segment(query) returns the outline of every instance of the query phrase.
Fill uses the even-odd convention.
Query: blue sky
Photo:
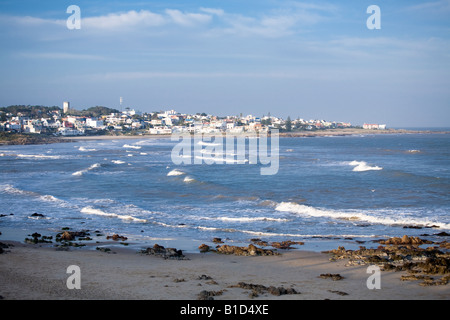
[[[269,113],[284,117],[352,122],[352,124],[385,123],[392,127],[421,126],[450,126],[450,0],[368,1],[362,0],[332,1],[219,0],[199,1],[62,1],[11,1],[0,1],[0,71],[0,107],[15,104],[62,105],[62,101],[70,101],[73,108],[82,109],[97,105],[119,108],[119,96],[124,98],[124,106],[147,112],[171,108],[186,113],[204,112],[219,115],[253,114],[260,117]],[[369,30],[366,25],[368,5],[379,5],[381,12],[381,30]],[[69,30],[65,21],[71,16],[65,11],[69,5],[78,5],[81,11],[81,30]]]

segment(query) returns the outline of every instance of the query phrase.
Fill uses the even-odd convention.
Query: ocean
[[[360,245],[373,246],[372,240],[403,235],[426,237],[431,240],[439,240],[437,233],[450,231],[450,134],[390,134],[296,138],[280,137],[278,146],[279,166],[277,173],[272,175],[261,175],[261,164],[253,164],[247,161],[218,164],[173,164],[171,153],[177,143],[169,138],[152,138],[138,137],[131,139],[91,140],[43,145],[0,146],[0,231],[3,238],[8,237],[8,230],[22,230],[24,234],[36,231],[49,235],[66,227],[76,231],[83,230],[99,231],[110,236],[115,233],[128,237],[128,242],[137,246],[151,246],[156,243],[194,252],[201,243],[212,245],[212,239],[216,237],[231,245],[247,245],[255,238],[271,242],[284,240],[303,241],[304,245],[297,248],[316,251],[329,250],[343,244],[346,248],[356,248]],[[34,213],[41,213],[44,217],[30,217]]]

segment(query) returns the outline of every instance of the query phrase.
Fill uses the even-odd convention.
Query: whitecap
[[[177,176],[185,174],[185,173],[176,169],[175,169],[171,171],[166,175],[169,176]]]
[[[381,170],[384,168],[377,166],[372,166],[368,165],[365,161],[352,161],[348,164],[351,166],[355,166],[354,167],[352,171],[358,172],[369,171],[374,171]]]
[[[124,220],[128,220],[136,222],[142,222],[144,223],[148,221],[145,219],[136,218],[136,217],[129,215],[121,215],[114,213],[110,213],[102,211],[102,210],[91,207],[85,207],[81,209],[80,213],[95,215],[107,217],[116,218]]]
[[[288,212],[308,217],[321,217],[341,220],[354,221],[362,221],[375,224],[388,225],[411,225],[426,226],[435,225],[441,228],[447,229],[450,228],[450,224],[427,220],[428,219],[413,218],[394,212],[390,212],[368,213],[353,211],[341,211],[337,210],[316,208],[291,202],[281,202],[276,206],[275,211]]]
[[[140,149],[143,147],[139,146],[138,146],[126,144],[122,146],[125,148]]]
[[[100,164],[98,163],[91,165],[89,168],[82,170],[72,173],[73,176],[81,176],[85,173],[87,173],[87,172],[96,168],[100,167]]]
[[[57,156],[43,155],[37,154],[39,155],[29,154],[17,154],[14,156],[21,158],[26,158],[43,159],[61,159],[61,156]]]
[[[183,181],[187,183],[195,182],[196,181],[195,179],[188,176],[186,176]]]
[[[85,152],[93,151],[96,151],[96,149],[88,149],[82,146],[77,150]]]

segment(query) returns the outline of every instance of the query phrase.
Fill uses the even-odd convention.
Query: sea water
[[[303,241],[306,249],[319,250],[335,248],[339,245],[354,246],[382,238],[405,235],[427,237],[438,241],[437,233],[450,230],[450,134],[399,134],[302,138],[279,138],[279,171],[273,175],[260,175],[260,165],[243,162],[175,165],[171,159],[171,153],[176,143],[169,138],[148,138],[84,141],[43,145],[11,146],[0,146],[0,215],[0,231],[8,229],[56,231],[66,227],[76,230],[98,230],[105,234],[118,233],[137,243],[168,245],[176,243],[178,249],[194,251],[200,243],[210,244],[215,236],[230,244],[249,244],[251,239],[257,238],[271,242],[284,240]],[[43,214],[44,218],[29,217],[35,212]]]

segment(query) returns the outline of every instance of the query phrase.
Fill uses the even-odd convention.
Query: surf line
[[[261,165],[260,172],[261,175],[274,175],[278,173],[279,165],[279,134],[278,130],[271,130],[270,135],[266,132],[261,133],[233,134],[228,132],[225,134],[214,134],[206,135],[197,133],[193,135],[186,133],[173,133],[170,140],[179,142],[173,148],[171,154],[171,160],[175,165],[228,164],[240,164]],[[270,147],[270,154],[268,151]]]

